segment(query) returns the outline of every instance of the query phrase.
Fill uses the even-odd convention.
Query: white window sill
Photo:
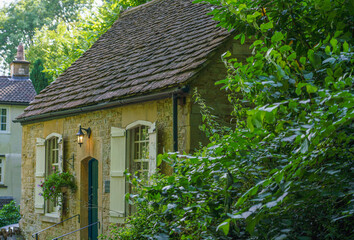
[[[8,131],[0,131],[0,134],[10,134],[12,132]]]
[[[60,221],[60,217],[58,212],[53,212],[51,213],[46,213],[45,215],[41,216],[41,221],[46,222],[55,223],[59,223]]]

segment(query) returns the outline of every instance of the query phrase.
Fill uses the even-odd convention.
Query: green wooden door
[[[97,197],[98,189],[98,161],[95,159],[91,159],[89,162],[89,177],[88,181],[89,185],[88,184],[89,189],[88,194],[89,194],[88,199],[89,203],[88,204],[88,224],[96,223],[98,220],[98,195]],[[89,240],[96,240],[98,236],[98,224],[92,226],[88,228],[89,235]]]

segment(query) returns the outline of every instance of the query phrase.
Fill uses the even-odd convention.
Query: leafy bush
[[[354,219],[353,184],[354,171],[353,122],[354,113],[353,80],[353,43],[352,34],[353,18],[351,1],[325,1],[276,0],[271,2],[262,0],[219,1],[208,0],[209,3],[219,5],[212,13],[221,26],[239,31],[237,37],[243,44],[251,36],[253,53],[245,62],[240,62],[229,53],[223,55],[228,74],[227,79],[217,82],[227,91],[234,107],[233,114],[237,120],[235,128],[230,130],[214,124],[208,120],[214,117],[206,115],[203,128],[209,134],[211,143],[194,155],[163,155],[158,159],[169,162],[175,171],[172,176],[157,175],[150,186],[142,186],[137,179],[131,181],[138,190],[138,194],[128,196],[137,209],[136,214],[128,219],[127,228],[117,228],[112,232],[115,237],[124,239],[353,239],[352,224]]]
[[[8,204],[3,206],[3,207],[0,211],[0,227],[6,226],[12,224],[18,223],[21,217],[20,213],[20,209],[18,205],[17,207],[14,201],[12,201]]]

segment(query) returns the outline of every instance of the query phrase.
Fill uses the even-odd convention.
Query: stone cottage
[[[21,44],[18,48],[16,59],[11,64],[10,76],[0,76],[0,210],[3,205],[8,203],[12,200],[15,200],[16,204],[20,204],[21,194],[21,151],[22,129],[20,124],[11,122],[19,116],[34,98],[36,93],[31,81],[29,78],[29,62],[25,60],[23,47]]]
[[[248,49],[235,42],[229,32],[217,26],[211,16],[205,15],[211,10],[209,5],[193,4],[191,0],[154,0],[141,6],[125,11],[107,32],[101,36],[91,48],[49,86],[41,92],[17,120],[23,127],[22,166],[22,193],[21,210],[22,218],[20,226],[30,239],[31,234],[74,216],[74,218],[40,233],[40,239],[50,239],[80,228],[85,228],[66,237],[73,239],[96,239],[98,234],[106,232],[110,223],[123,223],[126,216],[132,211],[124,196],[131,189],[123,174],[127,170],[147,179],[156,169],[156,154],[173,151],[190,152],[207,140],[198,127],[201,122],[200,110],[193,100],[193,89],[197,88],[199,92],[220,118],[225,119],[229,111],[226,96],[214,85],[215,81],[222,79],[227,74],[220,57],[228,49],[237,57],[242,58]],[[52,172],[53,167],[58,170],[73,173],[78,189],[73,193],[67,192],[61,207],[46,201],[39,195],[41,188],[37,185]],[[166,165],[162,164],[161,171],[167,174],[172,170]],[[79,130],[86,135],[78,139],[77,134]]]

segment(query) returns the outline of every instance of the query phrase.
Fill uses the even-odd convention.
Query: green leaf
[[[277,172],[274,177],[275,181],[279,184],[282,180],[284,176],[284,171],[279,171],[281,172]]]
[[[287,57],[288,62],[289,61],[293,61],[292,60],[296,59],[296,52],[293,52],[292,54]]]
[[[337,112],[338,108],[338,105],[333,105],[335,106],[331,106],[328,111],[328,112],[333,113]]]
[[[230,51],[228,51],[223,54],[222,55],[223,58],[227,58],[231,56],[231,55]]]
[[[309,80],[313,78],[313,72],[309,72],[311,73],[304,74],[304,78],[307,80]]]
[[[326,84],[328,84],[334,82],[334,78],[331,76],[327,76],[325,79]]]
[[[313,62],[314,60],[314,51],[311,49],[310,49],[307,54],[310,61]]]
[[[321,58],[318,55],[317,56],[311,48],[308,52],[308,58],[312,65],[316,68],[320,66],[321,62]]]
[[[336,48],[338,43],[339,42],[335,39],[333,37],[330,41],[330,45],[331,44],[333,48]]]
[[[271,208],[277,205],[277,201],[271,201],[273,202],[269,202],[265,205],[269,208]]]
[[[306,63],[306,57],[300,57],[300,60],[299,60],[302,65],[305,65]]]
[[[173,209],[177,207],[177,204],[173,203],[172,204],[168,204],[167,207],[168,211],[169,210]]]
[[[268,23],[261,24],[260,29],[261,27],[261,31],[265,31],[269,29],[273,28],[273,23],[272,22],[268,22]]]
[[[330,46],[326,46],[325,51],[327,55],[330,55],[331,51],[331,50]]]
[[[271,39],[272,42],[275,43],[279,42],[279,41],[283,40],[284,37],[282,33],[277,31],[278,32],[275,32]]]
[[[255,233],[254,232],[255,226],[257,222],[256,221],[252,219],[252,220],[247,221],[247,223],[246,230],[251,234]]]
[[[242,34],[241,37],[241,44],[244,44],[245,40],[245,34]]]
[[[253,46],[256,46],[261,44],[264,42],[261,40],[256,40],[253,44]]]
[[[220,224],[217,228],[217,232],[219,230],[222,230],[225,235],[228,235],[230,226],[230,219],[228,219],[226,220]]]
[[[279,106],[280,105],[267,105],[265,106],[264,106],[260,108],[259,109],[259,110],[269,112],[271,112]]]
[[[241,37],[242,34],[237,34],[239,35],[236,35],[234,39],[237,40]]]
[[[329,33],[326,38],[323,42],[323,44],[329,43],[327,42],[329,41],[331,36],[330,35]]]
[[[252,117],[249,116],[247,119],[247,126],[251,133],[252,132],[253,132],[255,128],[254,127],[254,126],[252,122]]]
[[[334,75],[335,78],[340,78],[338,77],[342,76],[342,72],[343,72],[342,68],[340,66],[335,70]]]
[[[347,42],[345,41],[343,45],[343,52],[349,52],[349,46]]]
[[[317,87],[310,84],[307,84],[306,87],[307,92],[309,93],[313,93],[317,92],[318,87],[317,89]]]
[[[301,153],[307,153],[308,152],[309,144],[308,140],[306,138],[303,143],[301,145],[300,149]]]
[[[265,117],[265,121],[268,123],[274,123],[275,121],[275,114],[272,112],[266,112]]]
[[[284,45],[280,47],[279,50],[282,54],[283,53],[291,50],[292,48],[288,45]]]
[[[302,88],[297,87],[297,90],[296,88],[295,92],[298,96],[301,95],[302,90],[300,89]]]
[[[287,239],[288,235],[284,234],[282,234],[274,238],[274,240],[280,240]]]
[[[163,155],[161,154],[160,153],[157,157],[157,164],[156,162],[157,166],[158,168],[161,164],[163,159]]]
[[[333,72],[331,68],[327,68],[326,71],[328,75],[329,76],[333,76]]]

